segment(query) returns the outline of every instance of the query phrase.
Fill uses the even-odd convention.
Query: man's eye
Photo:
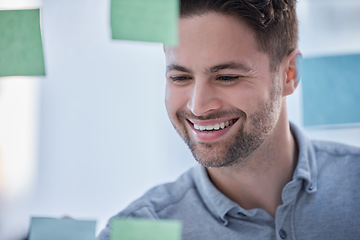
[[[219,76],[215,79],[217,80],[227,82],[231,82],[235,81],[239,79],[239,76],[230,76],[227,75],[223,76]]]
[[[186,81],[191,80],[191,77],[185,76],[172,76],[170,77],[171,81],[176,82],[182,82]]]

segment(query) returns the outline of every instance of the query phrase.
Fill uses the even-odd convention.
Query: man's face
[[[259,51],[252,31],[242,22],[232,17],[212,13],[180,19],[180,45],[174,48],[166,47],[165,51],[167,68],[166,99],[166,107],[171,121],[177,131],[188,145],[197,161],[207,167],[220,167],[246,163],[246,159],[262,144],[273,131],[280,113],[282,100],[280,78],[271,70],[267,54]]]

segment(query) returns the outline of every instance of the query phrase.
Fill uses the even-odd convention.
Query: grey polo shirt
[[[155,187],[114,217],[131,218],[171,219],[181,220],[183,226],[182,235],[183,240],[204,239],[208,240],[231,239],[251,240],[280,239],[326,240],[337,239],[360,239],[360,148],[353,147],[336,143],[320,141],[311,141],[304,137],[298,128],[291,124],[291,129],[299,147],[299,157],[292,181],[285,186],[282,192],[282,198],[283,204],[278,207],[274,218],[262,209],[245,209],[229,199],[216,189],[210,180],[204,167],[197,166],[187,171],[174,182]],[[109,240],[110,228],[108,224],[98,237],[99,240]]]

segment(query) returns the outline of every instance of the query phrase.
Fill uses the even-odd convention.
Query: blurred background
[[[59,217],[68,216],[78,219],[97,219],[97,233],[105,226],[107,220],[154,185],[174,180],[184,171],[196,164],[187,148],[173,128],[167,117],[164,103],[165,67],[162,44],[112,40],[109,21],[110,1],[88,0],[0,0],[0,9],[12,9],[41,8],[41,23],[46,70],[46,77],[0,77],[0,240],[17,240],[26,235],[29,226],[30,216]],[[304,57],[323,56],[338,54],[360,53],[360,0],[298,0],[298,12],[300,31],[300,48]],[[288,100],[289,117],[312,138],[333,140],[360,146],[360,125],[343,128],[305,128],[302,121],[301,86]]]

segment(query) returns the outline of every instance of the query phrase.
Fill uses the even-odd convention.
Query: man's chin
[[[210,161],[202,161],[198,159],[196,159],[198,163],[207,168],[216,168],[229,167],[234,165],[234,163],[225,161],[218,160]]]
[[[223,156],[216,156],[216,155],[211,153],[211,152],[204,154],[200,154],[193,151],[191,152],[198,163],[205,167],[214,168],[224,167],[233,165],[232,161],[228,159]]]

